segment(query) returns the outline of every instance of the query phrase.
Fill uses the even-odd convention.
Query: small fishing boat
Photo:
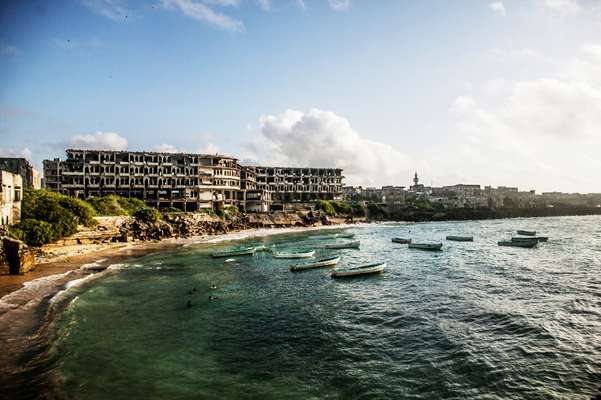
[[[332,271],[331,276],[333,278],[354,277],[373,274],[382,273],[386,266],[386,262],[379,262],[375,263],[369,264],[355,267],[336,270]]]
[[[273,257],[276,258],[287,259],[306,258],[310,258],[314,256],[315,252],[316,251],[298,252],[277,252],[273,251]]]
[[[255,253],[255,247],[247,247],[245,248],[233,249],[221,251],[216,251],[212,253],[212,257],[218,258],[219,257],[223,257],[244,256],[248,255],[253,256]]]
[[[470,241],[470,242],[474,240],[473,237],[474,236],[454,236],[450,235],[452,236],[446,236],[446,240],[451,241],[461,241],[465,242]]]
[[[402,244],[407,244],[411,243],[411,239],[399,238],[392,238],[392,242]]]
[[[517,229],[517,234],[525,236],[534,236],[536,235],[536,231],[518,230]]]
[[[513,241],[509,240],[511,241],[499,241],[498,244],[500,246],[520,247],[525,248],[532,248],[538,245],[538,241],[534,240],[526,241]]]
[[[290,268],[291,271],[298,271],[316,268],[327,267],[334,267],[340,260],[340,256],[331,257],[320,259],[314,262],[303,264],[299,264],[291,265]]]
[[[358,249],[360,245],[360,241],[352,241],[350,242],[327,244],[324,247],[327,249],[347,249],[354,248]]]
[[[416,249],[434,251],[438,251],[442,249],[442,243],[410,243],[409,242],[408,247],[412,249]]]
[[[341,233],[334,236],[337,238],[346,238],[350,239],[355,237],[355,234],[353,233]]]
[[[524,242],[533,241],[542,242],[546,242],[548,241],[548,237],[544,237],[541,236],[537,237],[513,237],[512,236],[511,241],[516,242]]]

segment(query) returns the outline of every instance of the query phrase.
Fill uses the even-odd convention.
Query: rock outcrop
[[[0,238],[2,243],[0,254],[0,275],[13,274],[23,274],[33,269],[35,264],[34,253],[24,242],[5,236]]]

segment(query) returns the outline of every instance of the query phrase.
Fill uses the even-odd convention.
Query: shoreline
[[[224,242],[288,234],[327,230],[337,230],[361,227],[368,225],[363,223],[304,227],[268,228],[250,229],[216,235],[209,235],[147,242],[108,244],[96,250],[73,256],[60,255],[37,265],[35,270],[23,275],[12,275],[0,276],[0,388],[7,393],[12,393],[18,397],[32,397],[28,389],[32,371],[36,372],[48,348],[48,337],[51,325],[70,288],[98,279],[115,270],[110,266],[116,266],[123,261],[145,256],[156,251],[170,251],[193,246],[212,245]],[[85,268],[89,266],[107,268],[99,271]],[[39,379],[43,379],[44,371],[42,371]]]

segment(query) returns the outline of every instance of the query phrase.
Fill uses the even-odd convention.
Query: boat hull
[[[533,241],[542,242],[546,242],[548,241],[548,237],[512,237],[511,240],[513,242],[524,242]]]
[[[538,241],[533,240],[531,241],[516,241],[518,242],[512,241],[499,241],[498,244],[500,246],[516,247],[527,248],[532,248],[537,246],[538,242]]]
[[[360,241],[355,241],[353,242],[344,243],[332,244],[328,244],[324,246],[327,249],[344,249],[351,248],[358,249],[360,245]]]
[[[328,258],[330,259],[318,260],[317,262],[305,264],[301,264],[291,265],[290,268],[291,271],[299,271],[318,268],[329,267],[335,267],[340,260],[340,257]]]
[[[392,238],[391,242],[402,244],[407,244],[411,243],[411,239],[397,238]]]
[[[525,236],[534,236],[536,235],[536,231],[535,231],[517,230],[517,234]]]
[[[255,247],[241,250],[213,252],[211,257],[218,258],[228,257],[243,256],[254,256],[255,252]]]
[[[451,241],[472,242],[474,240],[473,237],[474,236],[448,236],[447,235],[446,240]]]
[[[438,251],[442,250],[442,244],[426,244],[414,243],[410,243],[408,246],[409,248],[430,251]]]
[[[379,263],[362,266],[344,270],[338,270],[332,271],[331,276],[333,278],[348,278],[357,277],[376,274],[383,273],[387,263]]]
[[[310,258],[314,256],[315,252],[316,251],[310,251],[312,252],[298,253],[273,253],[273,257],[275,258],[284,259],[289,259],[306,258]]]

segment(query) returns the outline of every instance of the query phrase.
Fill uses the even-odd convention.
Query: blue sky
[[[349,184],[378,185],[407,185],[415,169],[427,184],[473,183],[518,186],[523,189],[601,192],[601,10],[601,2],[590,0],[441,1],[245,0],[70,0],[0,2],[0,154],[26,154],[37,165],[44,158],[62,157],[67,146],[227,153],[252,162],[343,167]]]

